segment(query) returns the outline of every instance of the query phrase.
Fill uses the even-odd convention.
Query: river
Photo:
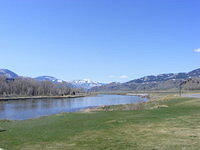
[[[51,98],[45,99],[34,99],[20,100],[4,101],[0,102],[0,119],[17,120],[23,120],[41,117],[41,116],[45,116],[66,112],[76,112],[84,109],[105,105],[111,105],[128,104],[142,102],[144,102],[148,100],[147,98],[143,98],[135,96],[121,95],[98,95],[96,96],[86,97],[72,98],[50,99]]]

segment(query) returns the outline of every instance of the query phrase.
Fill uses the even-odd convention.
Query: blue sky
[[[103,82],[118,81],[122,82],[141,77],[145,75],[175,72],[186,72],[200,67],[200,37],[200,15],[199,17],[200,4],[200,0],[96,0],[61,0],[57,1],[53,0],[0,0],[0,68],[7,68],[21,75],[33,77],[44,75],[50,75],[61,79],[68,80],[88,78]]]

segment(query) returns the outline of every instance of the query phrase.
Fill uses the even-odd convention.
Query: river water
[[[50,99],[34,99],[20,100],[4,101],[0,102],[0,119],[17,120],[23,120],[41,117],[41,116],[45,116],[66,112],[74,112],[89,108],[105,105],[111,105],[128,104],[142,102],[144,102],[148,100],[147,98],[143,98],[135,96],[119,95],[98,95],[96,96],[86,97],[72,98]]]

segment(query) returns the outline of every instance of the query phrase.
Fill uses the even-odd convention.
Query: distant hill
[[[74,88],[74,86],[68,82],[66,82],[64,81],[51,76],[38,76],[40,77],[32,78],[38,81],[49,81],[55,83],[64,83],[62,84],[68,87]],[[26,78],[28,77],[19,76],[15,73],[7,69],[0,69],[0,77],[2,76],[6,76],[4,77],[12,79],[19,78],[19,77],[22,78]]]
[[[0,69],[0,97],[8,97],[27,96],[56,96],[71,95],[75,95],[76,93],[85,92],[82,90],[73,88],[73,86],[67,82],[60,80],[57,79],[57,78],[49,76],[42,76],[35,78],[31,78],[27,77],[19,76],[15,73],[7,69]],[[43,81],[51,81],[49,82],[41,82]]]
[[[131,90],[164,90],[169,89],[178,88],[180,83],[187,79],[193,79],[200,78],[200,69],[197,69],[187,73],[170,73],[157,75],[153,75],[147,76],[137,79],[135,79],[125,83],[112,83],[97,87],[94,87],[90,90],[93,91],[112,91]],[[196,86],[197,82],[196,82],[191,85]]]
[[[184,89],[189,90],[200,90],[200,78],[191,78],[190,80],[189,78],[184,86]]]
[[[95,86],[100,86],[104,84],[99,82],[93,81],[89,80],[91,79],[76,80],[69,82],[67,82],[63,80],[61,80],[51,76],[39,76],[34,78],[32,78],[38,81],[49,81],[55,83],[61,83],[66,86],[71,88],[86,89],[86,90],[91,88]],[[7,69],[0,69],[0,76],[4,76],[8,78],[12,78],[13,79],[18,77],[25,78],[27,77],[19,76],[15,73]]]
[[[147,76],[137,79],[127,82],[128,83],[138,83],[153,82],[165,81],[170,80],[184,79],[196,77],[200,77],[200,68],[198,69],[197,69],[187,73],[177,73],[173,74],[175,73],[162,74],[155,76],[156,75]]]
[[[68,83],[71,83],[74,87],[78,88],[89,89],[96,86],[101,86],[105,84],[95,81],[93,81],[89,79],[84,79],[82,80],[75,80]]]
[[[55,83],[61,83],[67,87],[74,88],[78,88],[76,87],[72,84],[69,82],[63,81],[65,80],[58,79],[54,77],[50,76],[40,76],[33,79],[36,79],[34,80],[41,81],[49,81]]]
[[[96,91],[94,92],[105,91],[118,91],[139,90],[160,90],[173,89],[177,89],[182,82],[187,79],[192,79],[185,87],[185,88],[190,89],[197,89],[199,88],[200,74],[200,68],[195,70],[194,70],[187,73],[170,73],[157,75],[153,75],[147,76],[137,79],[132,80],[128,82],[122,83],[118,83],[114,82],[109,84],[106,84],[90,80],[90,79],[79,80],[75,80],[71,82],[67,82],[63,81],[51,76],[41,76],[34,78],[35,80],[42,81],[49,81],[55,83],[62,83],[66,86],[73,88],[77,88],[86,89],[90,91]],[[0,69],[0,76],[4,76],[8,78],[16,78],[20,77],[15,73],[7,69]]]
[[[17,74],[7,69],[0,69],[0,76],[4,76],[8,78],[16,78],[19,76]]]
[[[45,81],[56,82],[60,82],[64,81],[51,76],[40,76],[35,78],[33,78],[39,81]]]

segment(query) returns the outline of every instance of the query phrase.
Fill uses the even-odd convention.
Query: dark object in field
[[[0,133],[1,132],[7,131],[4,129],[0,129]]]
[[[0,127],[0,132],[2,132],[6,131],[6,130]]]

